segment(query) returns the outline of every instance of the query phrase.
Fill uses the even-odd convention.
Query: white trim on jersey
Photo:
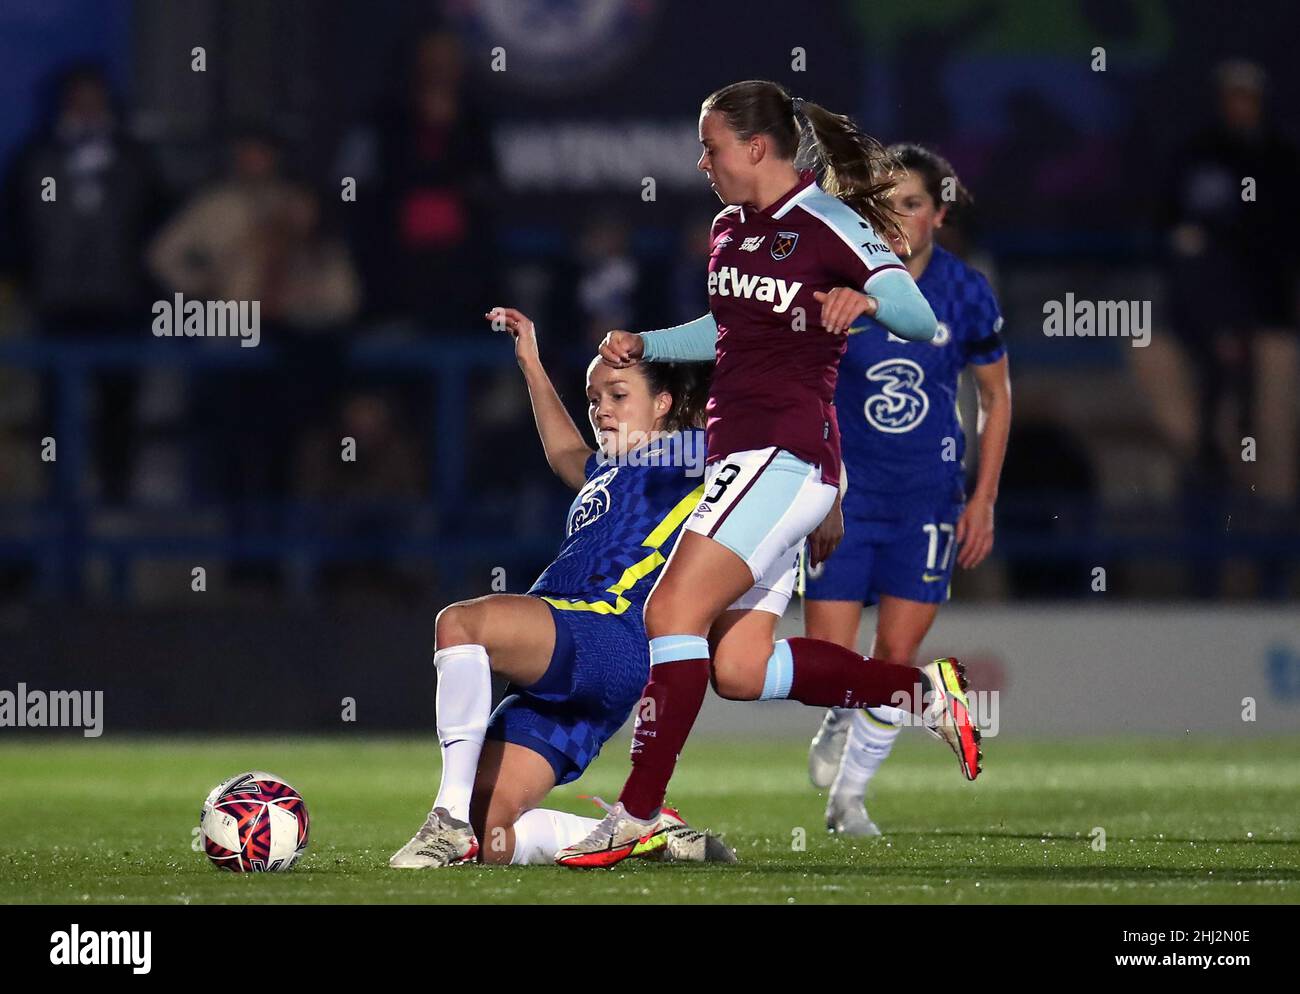
[[[820,191],[816,183],[811,183],[796,194],[784,205],[776,212],[772,216],[773,220],[783,218],[793,207],[815,191]]]
[[[849,237],[828,217],[805,203],[799,203],[802,209],[820,220],[838,236],[861,260],[871,274],[897,266],[902,266],[900,262],[886,263],[876,266],[872,265],[868,256],[861,250],[861,246]],[[877,239],[881,237],[869,223],[868,228]],[[848,210],[853,210],[845,205]]]
[[[740,218],[742,225],[744,222],[743,208],[739,205],[726,205],[720,211],[715,214],[710,226],[710,230],[725,216],[734,211],[740,211]]]

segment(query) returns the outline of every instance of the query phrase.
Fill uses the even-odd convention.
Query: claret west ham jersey
[[[840,286],[870,290],[869,281],[881,271],[904,268],[882,237],[850,207],[821,190],[808,170],[794,189],[763,211],[736,205],[719,212],[712,226],[708,284],[711,311],[718,328],[716,364],[708,407],[708,452],[710,461],[734,452],[776,445],[821,468],[824,482],[839,483],[840,438],[833,404],[838,362],[845,349],[845,337],[828,334],[820,324],[821,305],[812,295]]]

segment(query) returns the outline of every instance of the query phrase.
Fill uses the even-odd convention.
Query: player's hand
[[[532,363],[539,363],[540,359],[534,324],[525,314],[513,308],[495,307],[484,315],[491,323],[493,330],[509,332],[514,341],[516,358],[522,368]]]
[[[957,523],[955,536],[959,549],[957,564],[964,569],[972,569],[981,563],[992,549],[994,538],[994,505],[990,499],[975,496],[968,502]]]
[[[874,297],[847,287],[837,287],[827,292],[816,291],[813,295],[815,300],[822,304],[821,322],[825,330],[833,334],[845,334],[856,319],[861,316],[873,317],[877,313],[878,301]]]
[[[599,352],[603,360],[609,365],[615,368],[624,368],[635,364],[643,354],[643,341],[638,334],[621,330],[614,330],[607,334],[599,347]]]
[[[809,567],[814,568],[828,559],[843,538],[844,532],[844,521],[841,508],[841,501],[838,495],[829,513],[808,537]]]

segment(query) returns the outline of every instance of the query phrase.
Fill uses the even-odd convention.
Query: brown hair
[[[952,164],[936,152],[921,145],[909,143],[899,143],[889,147],[887,151],[900,167],[918,176],[937,209],[947,205],[950,214],[970,207],[974,201],[973,195],[959,180]],[[952,194],[947,198],[943,196],[945,180]]]
[[[713,362],[640,362],[634,367],[641,371],[646,380],[652,396],[662,392],[669,392],[673,398],[673,405],[664,417],[663,431],[674,432],[690,428],[703,428],[705,421],[704,411],[708,398]]]
[[[701,115],[716,110],[743,141],[761,133],[771,138],[778,156],[793,161],[799,159],[804,133],[797,118],[801,115],[809,128],[804,152],[811,157],[813,166],[822,172],[821,187],[845,203],[870,222],[878,234],[886,238],[903,235],[897,217],[886,199],[895,182],[893,172],[897,168],[880,142],[858,129],[849,117],[834,113],[814,103],[794,98],[778,83],[762,80],[748,80],[728,85],[707,96],[701,107]]]

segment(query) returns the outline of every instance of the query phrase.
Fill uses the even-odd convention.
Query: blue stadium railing
[[[523,535],[465,531],[464,522],[441,515],[450,525],[437,533],[351,537],[311,526],[329,516],[326,511],[389,512],[394,523],[416,512],[463,507],[470,435],[468,417],[470,372],[513,365],[513,355],[499,343],[478,338],[440,338],[435,342],[364,340],[346,349],[346,361],[352,369],[390,371],[426,378],[436,395],[429,434],[438,440],[438,458],[429,460],[428,500],[387,504],[351,502],[346,508],[324,507],[320,501],[260,502],[252,516],[280,523],[277,529],[236,535],[144,534],[117,537],[95,534],[90,527],[92,515],[103,506],[82,496],[81,487],[90,457],[87,400],[91,377],[97,370],[173,368],[198,375],[210,370],[274,369],[280,355],[270,344],[247,350],[231,339],[209,348],[182,340],[57,342],[32,339],[0,341],[0,367],[16,367],[47,373],[55,392],[52,421],[57,451],[48,499],[35,506],[0,502],[7,522],[0,536],[0,561],[34,563],[39,593],[46,595],[76,595],[87,560],[98,558],[108,562],[113,594],[124,596],[131,563],[136,559],[211,556],[218,559],[288,563],[290,586],[299,594],[310,595],[321,563],[373,560],[437,562],[440,574],[463,576],[463,564],[473,560],[504,564],[544,562],[557,546],[556,530],[523,529]],[[147,511],[183,510],[152,506]]]
[[[465,580],[467,564],[488,562],[508,567],[544,563],[557,547],[559,507],[511,515],[519,527],[505,534],[500,522],[486,523],[465,498],[469,452],[470,373],[513,366],[513,355],[498,342],[468,337],[443,337],[430,341],[361,340],[344,351],[351,369],[395,372],[427,378],[436,394],[428,437],[438,440],[438,458],[431,461],[426,500],[407,502],[337,505],[302,500],[261,503],[258,516],[274,526],[235,534],[191,534],[161,528],[130,535],[106,535],[90,526],[100,505],[79,493],[89,457],[87,386],[95,370],[172,368],[198,375],[215,369],[273,369],[279,356],[271,344],[243,350],[233,339],[205,349],[187,341],[165,340],[68,343],[28,339],[0,341],[0,365],[46,372],[55,386],[54,432],[58,447],[49,499],[34,506],[0,499],[0,563],[27,563],[35,566],[37,592],[47,596],[76,596],[91,559],[107,562],[113,596],[126,597],[131,565],[139,559],[236,560],[280,563],[291,592],[309,598],[316,590],[322,565],[351,562],[433,562],[458,597],[485,592],[487,584]],[[1300,530],[1293,516],[1270,528],[1251,530],[1249,508],[1235,514],[1228,502],[1182,508],[1152,507],[1106,513],[1078,494],[1036,494],[1020,499],[1005,493],[999,505],[998,557],[1026,564],[1109,566],[1152,561],[1187,562],[1197,574],[1208,574],[1234,556],[1260,562],[1264,597],[1285,598],[1288,569],[1300,556]],[[393,523],[393,530],[342,536],[327,525],[350,512],[380,514]],[[183,508],[149,507],[146,511],[232,511],[230,504],[194,509],[187,503]],[[420,514],[440,522],[437,527],[411,528],[404,525]],[[1050,504],[1061,526],[1044,526],[1044,504]],[[1214,520],[1238,521],[1237,528],[1209,526]],[[1158,526],[1134,529],[1136,520],[1154,521]],[[1076,589],[1081,596],[1088,591],[1085,573]],[[574,366],[586,362],[586,354],[573,354]],[[508,587],[521,590],[515,573]]]

